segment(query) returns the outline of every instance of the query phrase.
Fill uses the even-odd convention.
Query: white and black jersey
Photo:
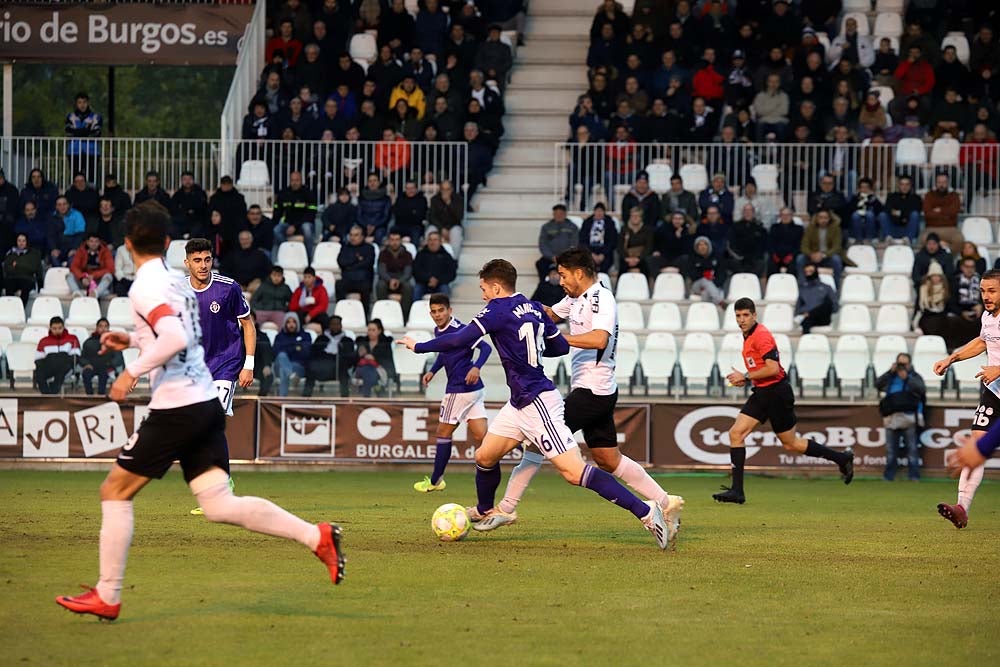
[[[596,282],[576,299],[567,296],[552,307],[553,313],[569,322],[571,335],[584,334],[596,330],[606,331],[609,335],[607,346],[603,350],[571,348],[571,387],[589,389],[594,395],[603,396],[615,394],[618,390],[615,373],[618,332],[617,304],[611,291]]]

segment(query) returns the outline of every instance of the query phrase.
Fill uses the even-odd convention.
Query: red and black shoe
[[[937,505],[938,513],[943,517],[951,522],[958,529],[965,528],[968,524],[968,517],[966,509],[962,506],[958,504],[953,505],[942,503]]]
[[[87,592],[77,596],[58,596],[56,600],[57,604],[75,613],[82,614],[90,614],[109,621],[115,620],[120,615],[121,603],[112,605],[105,602],[101,599],[96,589],[85,585],[81,585]]]
[[[324,522],[318,525],[321,536],[315,555],[326,564],[329,570],[331,580],[335,585],[341,583],[345,575],[345,565],[346,561],[341,546],[341,540],[342,530],[338,525]]]

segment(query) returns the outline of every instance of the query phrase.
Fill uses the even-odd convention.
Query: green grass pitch
[[[955,482],[930,480],[917,484],[858,480],[848,488],[834,480],[748,479],[748,505],[723,507],[710,500],[721,476],[662,476],[664,486],[688,499],[677,550],[663,554],[632,516],[546,472],[529,489],[517,524],[486,536],[472,535],[461,543],[438,543],[429,526],[432,509],[446,502],[471,503],[474,479],[464,468],[449,475],[447,492],[419,496],[411,490],[415,472],[237,473],[237,492],[268,497],[306,518],[340,522],[348,561],[346,582],[333,588],[322,565],[301,546],[188,516],[193,501],[177,472],[147,488],[136,501],[136,531],[127,573],[122,617],[110,624],[60,610],[52,599],[96,581],[100,473],[0,472],[0,665],[294,665],[810,665],[975,666],[1000,664],[1000,484],[985,482],[973,507],[970,527],[960,532],[935,514],[937,501],[954,502]]]

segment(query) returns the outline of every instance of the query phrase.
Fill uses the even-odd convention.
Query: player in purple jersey
[[[645,503],[620,484],[611,474],[584,462],[573,436],[564,422],[562,397],[544,371],[541,362],[543,356],[561,356],[569,352],[569,345],[556,326],[544,313],[543,306],[515,291],[517,276],[516,268],[508,260],[494,259],[485,264],[479,274],[483,299],[487,304],[471,323],[453,332],[422,343],[405,336],[399,343],[418,353],[467,349],[488,333],[501,359],[511,396],[493,421],[476,453],[476,478],[478,505],[468,508],[470,519],[479,521],[493,511],[496,491],[501,481],[500,459],[527,439],[546,456],[569,483],[589,488],[607,500],[632,512],[654,536],[661,550],[669,546],[663,511],[655,501]]]
[[[438,426],[435,459],[432,475],[414,484],[414,490],[425,493],[446,489],[443,474],[452,453],[452,436],[460,422],[465,421],[468,425],[469,437],[476,442],[481,442],[487,431],[487,418],[485,406],[485,389],[480,377],[480,370],[492,352],[492,347],[481,338],[472,346],[439,353],[432,367],[422,378],[423,384],[428,385],[441,367],[445,369],[447,380],[446,392],[441,403]],[[430,315],[436,326],[434,333],[435,337],[455,332],[464,325],[453,317],[449,296],[438,293],[431,296],[429,302]],[[475,351],[479,352],[478,358],[473,362]]]
[[[185,247],[185,266],[189,273],[189,281],[199,304],[202,339],[206,364],[209,369],[223,409],[227,416],[232,416],[232,404],[236,383],[245,388],[252,384],[256,343],[256,330],[250,315],[250,309],[239,284],[230,278],[212,272],[213,260],[211,241],[201,238],[195,238],[188,241]],[[195,515],[204,514],[201,507],[190,510]]]

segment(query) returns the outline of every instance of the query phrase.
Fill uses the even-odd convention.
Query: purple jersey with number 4
[[[557,337],[561,335],[554,323],[546,316],[542,305],[527,298],[523,294],[517,293],[511,296],[491,300],[471,322],[477,325],[484,335],[489,334],[501,359],[510,393],[510,403],[516,408],[520,409],[528,405],[541,393],[556,389],[543,370],[542,361],[546,340]]]
[[[214,380],[236,381],[244,363],[244,353],[242,345],[242,330],[238,320],[249,316],[250,308],[243,295],[241,286],[230,278],[213,272],[208,285],[202,290],[194,289],[199,304],[202,334],[202,344],[205,354],[205,360]]]

